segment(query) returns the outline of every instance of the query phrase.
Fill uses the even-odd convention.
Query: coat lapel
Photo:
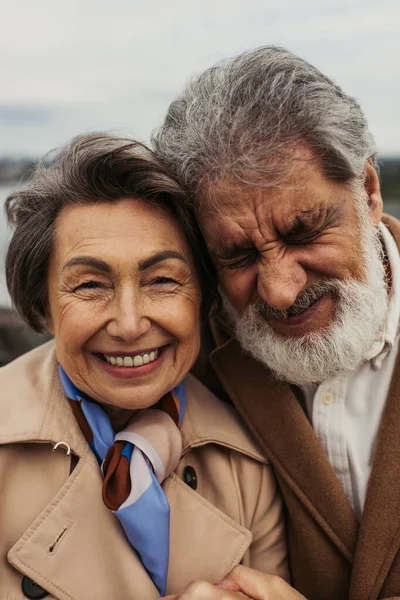
[[[399,465],[400,447],[400,352],[397,359],[387,400],[377,440],[374,462],[368,485],[366,499],[360,527],[355,560],[353,567],[352,583],[350,596],[352,600],[364,600],[377,597],[400,545],[400,469]]]
[[[160,596],[137,556],[122,532],[118,520],[104,505],[99,491],[102,485],[100,469],[88,446],[87,453],[79,462],[72,474],[52,501],[11,549],[7,555],[10,563],[60,600],[83,600],[89,598],[108,600],[112,598],[130,598],[134,594],[136,600],[154,600]]]
[[[400,485],[399,466],[400,444],[400,352],[397,358],[377,440],[374,462],[368,485],[366,499],[362,517],[357,545],[357,551],[353,567],[350,595],[351,600],[363,600],[377,597],[389,572],[392,562],[400,547]],[[385,214],[382,220],[394,237],[397,245],[400,246],[400,227],[397,219]]]
[[[217,508],[183,482],[174,474],[168,478],[163,486],[171,508],[171,535],[170,560],[168,576],[167,593],[171,594],[180,591],[191,582],[195,580],[204,579],[204,573],[207,573],[207,579],[212,582],[220,581],[230,570],[240,562],[251,542],[252,537],[251,533]]]
[[[326,455],[323,451],[302,408],[289,387],[274,379],[269,372],[252,358],[244,354],[236,340],[231,340],[212,353],[211,360],[213,366],[238,410],[273,464],[277,472],[287,483],[324,531],[347,559],[351,561],[355,550],[358,526],[354,513],[334,472]]]

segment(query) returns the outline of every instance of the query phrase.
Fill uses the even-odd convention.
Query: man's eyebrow
[[[233,258],[246,252],[253,249],[254,245],[247,242],[242,244],[235,242],[229,245],[221,245],[212,252],[217,258],[224,259],[228,259]]]
[[[77,256],[72,258],[63,265],[62,271],[68,268],[76,266],[85,266],[90,267],[103,272],[110,273],[112,270],[109,264],[101,260],[94,257],[86,256]]]
[[[291,235],[299,235],[308,231],[310,228],[321,225],[329,217],[330,212],[324,208],[316,208],[312,209],[305,209],[296,211],[290,220],[288,220],[284,229],[280,232],[286,236]],[[246,240],[243,243],[237,242],[230,244],[221,244],[210,250],[211,254],[215,256],[217,259],[228,260],[244,254],[247,252],[254,250],[254,244]]]
[[[168,259],[177,259],[187,264],[187,259],[180,253],[175,251],[169,250],[161,251],[151,256],[150,257],[139,262],[139,271],[145,270],[151,267],[160,262],[164,261]]]
[[[281,232],[287,235],[299,235],[306,232],[311,228],[322,224],[326,220],[327,214],[326,210],[316,209],[310,210],[302,210],[298,212],[294,213],[293,218],[287,224],[287,226],[284,231]]]

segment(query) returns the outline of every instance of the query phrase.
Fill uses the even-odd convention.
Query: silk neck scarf
[[[183,417],[186,400],[184,381],[165,396],[151,408],[137,411],[125,429],[115,434],[107,414],[101,406],[79,390],[72,382],[60,365],[59,373],[62,384],[80,428],[91,447],[99,463],[103,476],[103,486],[102,493],[104,503],[118,518],[132,547],[135,549],[161,596],[165,596],[169,558],[170,522],[170,507],[161,486],[162,481],[174,471],[181,457],[182,443],[179,427]]]

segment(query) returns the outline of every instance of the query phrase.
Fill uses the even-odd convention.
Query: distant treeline
[[[12,158],[0,158],[0,184],[10,184],[17,183],[27,176],[34,167],[37,161],[35,159],[23,158],[16,159]]]
[[[397,199],[400,201],[400,157],[379,157],[378,160],[380,168],[381,185],[383,198],[392,200]],[[17,183],[27,177],[35,165],[37,160],[24,158],[19,159],[5,158],[0,158],[0,183],[7,184]]]
[[[400,157],[393,158],[383,157],[378,159],[380,170],[382,196],[384,200],[394,200],[396,199],[400,201]]]

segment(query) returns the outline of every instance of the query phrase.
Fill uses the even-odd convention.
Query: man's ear
[[[375,226],[380,222],[383,211],[383,204],[380,187],[379,177],[371,160],[368,160],[365,170],[365,178],[364,185],[368,198],[368,203],[373,223]]]

